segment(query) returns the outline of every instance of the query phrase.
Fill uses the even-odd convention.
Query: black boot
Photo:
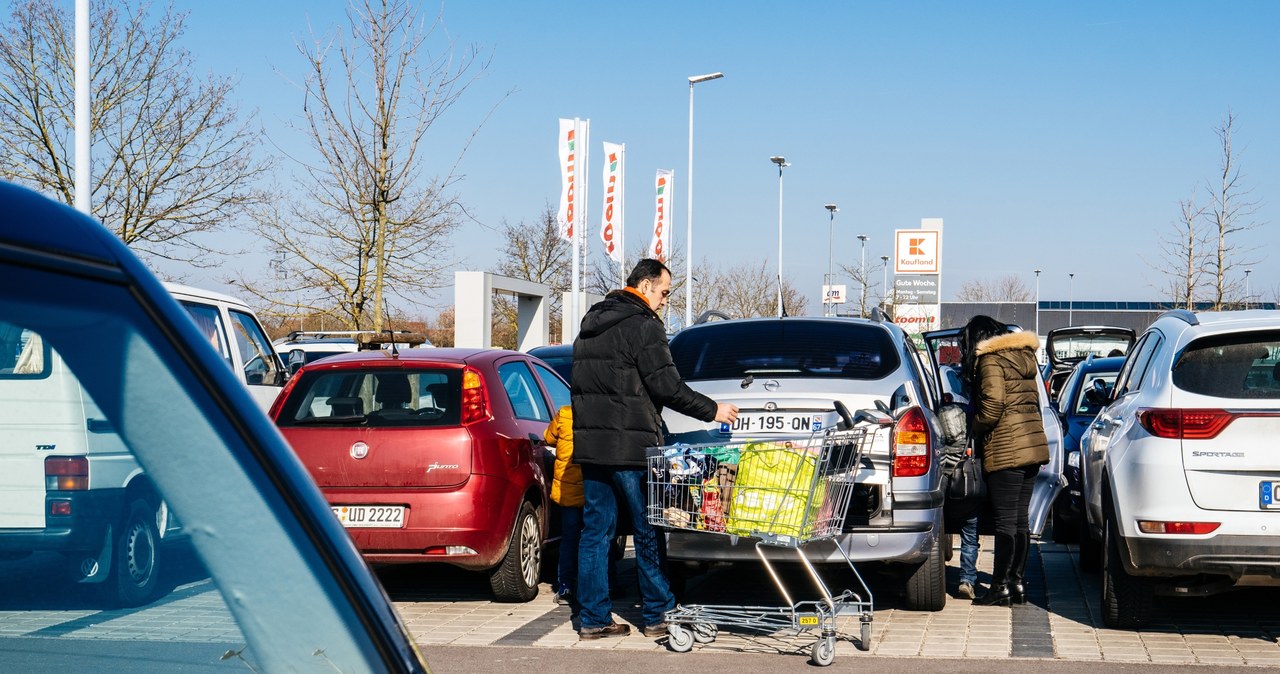
[[[1011,604],[1026,604],[1026,596],[1024,582],[1025,568],[1028,560],[1030,536],[1029,532],[1024,532],[1014,535],[1014,547],[1008,581]]]
[[[1008,583],[1012,559],[1015,547],[1015,537],[1007,534],[1003,534],[996,532],[995,539],[992,581],[986,594],[974,600],[973,604],[986,606],[990,605],[1009,606],[1011,596]]]

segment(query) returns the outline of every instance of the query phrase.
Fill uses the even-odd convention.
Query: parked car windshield
[[[1109,334],[1083,334],[1057,337],[1053,340],[1054,357],[1059,361],[1082,360],[1090,355],[1097,357],[1107,357],[1125,355],[1132,343],[1131,339],[1125,335]]]
[[[1280,399],[1280,331],[1238,333],[1202,338],[1187,346],[1174,364],[1172,378],[1174,385],[1188,392],[1224,398],[1265,399]]]
[[[883,378],[896,370],[901,362],[888,331],[875,325],[832,321],[769,320],[768,321],[720,322],[681,332],[671,342],[670,347],[675,365],[685,380],[740,379],[750,375],[777,378],[829,378],[873,380]]]
[[[461,420],[461,370],[456,368],[422,369],[355,368],[335,370],[305,371],[285,402],[277,421],[280,427],[312,425],[343,426],[365,426],[435,427],[459,425]]]

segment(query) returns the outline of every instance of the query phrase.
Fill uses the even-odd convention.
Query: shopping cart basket
[[[869,649],[873,607],[872,594],[845,551],[833,539],[840,534],[863,456],[874,437],[874,429],[858,426],[848,430],[832,429],[803,439],[665,446],[649,449],[648,521],[655,526],[756,539],[756,553],[787,604],[780,606],[682,605],[666,613],[669,647],[678,653],[690,650],[694,642],[709,643],[715,639],[720,627],[735,627],[764,632],[820,630],[821,635],[811,648],[811,661],[817,665],[828,665],[834,660],[838,615],[860,615],[859,649]],[[856,589],[833,594],[801,547],[820,540],[833,545],[845,560],[856,582]],[[814,583],[821,599],[796,602],[764,552],[765,547],[792,548]]]

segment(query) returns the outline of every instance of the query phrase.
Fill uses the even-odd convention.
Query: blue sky
[[[545,203],[558,201],[557,117],[592,119],[591,220],[598,224],[600,141],[627,143],[627,250],[653,222],[652,181],[655,168],[676,169],[675,246],[683,246],[689,76],[723,70],[725,79],[698,85],[695,102],[695,257],[724,265],[764,259],[774,266],[777,247],[777,172],[768,157],[786,155],[783,272],[810,295],[814,313],[827,259],[828,202],[836,202],[836,263],[857,264],[859,233],[868,235],[867,260],[890,254],[893,229],[919,227],[921,217],[944,218],[943,297],[965,280],[1018,274],[1034,287],[1033,269],[1041,268],[1041,299],[1068,299],[1068,272],[1075,272],[1075,300],[1159,299],[1156,241],[1176,220],[1178,203],[1212,179],[1220,161],[1214,129],[1230,107],[1237,115],[1241,165],[1264,227],[1241,237],[1240,244],[1255,247],[1251,289],[1272,300],[1280,283],[1280,264],[1263,245],[1276,240],[1280,204],[1280,3],[1260,1],[1204,2],[690,2],[680,3],[522,2],[467,0],[447,3],[443,11],[449,35],[493,55],[489,70],[433,130],[431,162],[444,172],[473,126],[509,91],[464,158],[459,193],[478,220],[458,232],[454,244],[468,269],[487,269],[499,256],[490,231],[503,220],[533,222]],[[285,124],[300,115],[301,98],[285,79],[303,72],[294,41],[342,22],[345,3],[334,0],[173,0],[177,8],[190,12],[185,43],[202,69],[239,77],[238,97],[282,148],[303,142]],[[253,269],[262,259],[250,256],[229,261],[228,269]],[[218,286],[211,272],[191,272],[190,281]],[[451,292],[425,303],[445,307]],[[598,247],[594,225],[587,239]]]

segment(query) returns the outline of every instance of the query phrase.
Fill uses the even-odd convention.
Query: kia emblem
[[[356,459],[363,459],[368,455],[369,449],[368,445],[366,443],[358,441],[351,446],[350,451],[351,456]]]

